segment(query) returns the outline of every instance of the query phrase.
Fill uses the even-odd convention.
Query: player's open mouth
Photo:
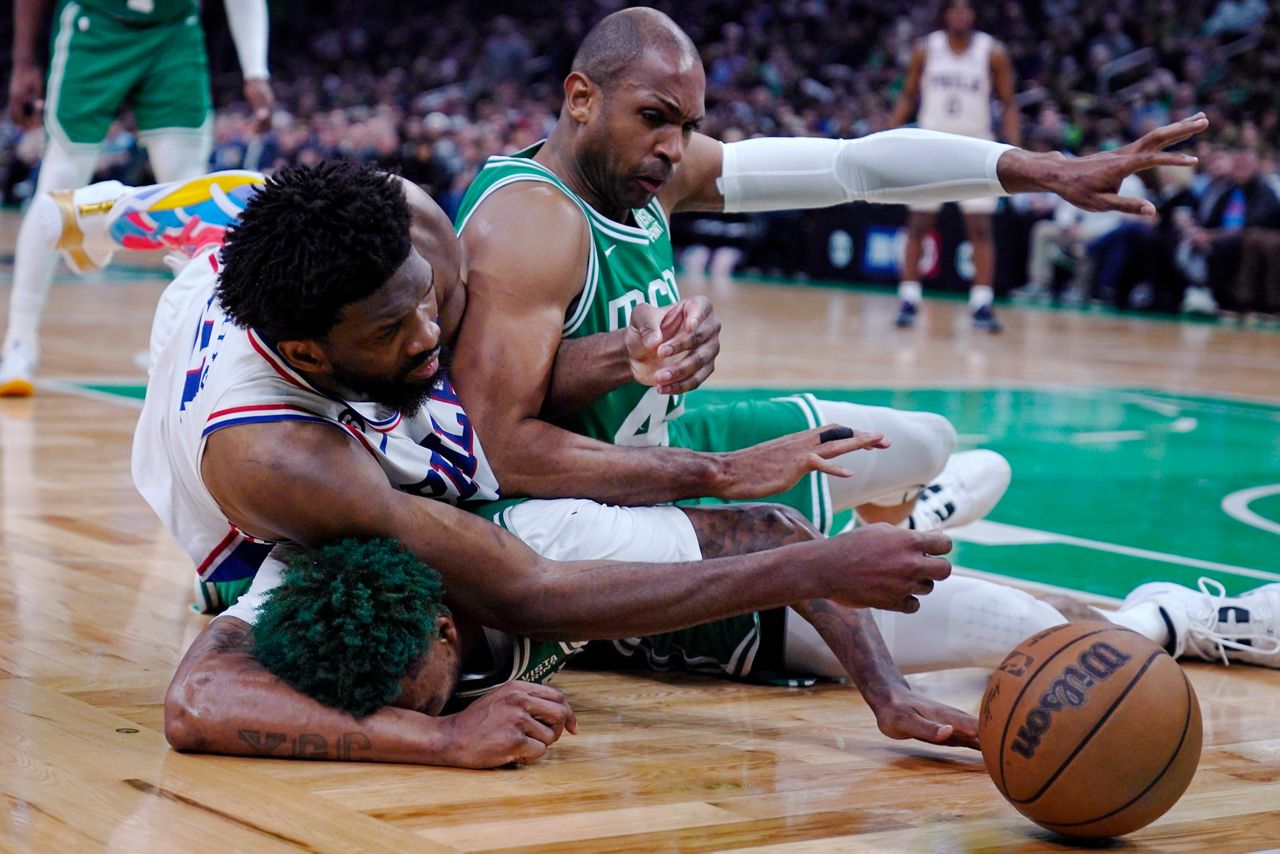
[[[439,352],[437,352],[426,362],[411,371],[406,377],[411,380],[426,380],[433,376],[437,371],[439,367]]]
[[[647,194],[656,194],[661,188],[665,182],[664,180],[641,176],[634,179],[637,185]]]

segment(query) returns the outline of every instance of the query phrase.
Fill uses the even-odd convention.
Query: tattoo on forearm
[[[293,735],[283,732],[275,732],[246,729],[240,729],[237,737],[258,756],[290,756],[296,758],[325,759],[330,757],[330,741],[324,734],[304,732]],[[357,751],[370,751],[373,746],[368,736],[361,731],[344,732],[332,740],[337,759],[348,760],[356,758]]]
[[[764,551],[789,544],[822,538],[821,534],[799,515],[780,506],[760,504],[718,507],[714,509],[689,508],[685,510],[696,532],[703,557],[708,559]]]
[[[796,607],[812,623],[864,696],[873,696],[905,683],[879,633],[869,612],[840,606],[828,600],[811,600]]]

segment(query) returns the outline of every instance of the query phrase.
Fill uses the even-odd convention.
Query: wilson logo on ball
[[[1033,757],[1044,735],[1051,725],[1054,713],[1067,708],[1079,708],[1086,703],[1089,689],[1110,676],[1130,660],[1131,656],[1104,642],[1097,642],[1079,656],[1075,664],[1067,667],[1042,695],[1036,707],[1028,712],[1010,747],[1013,751],[1029,759]]]

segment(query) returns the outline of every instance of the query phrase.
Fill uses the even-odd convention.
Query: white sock
[[[969,298],[969,302],[970,308],[975,309],[991,305],[994,297],[994,292],[992,287],[987,285],[974,285],[970,287]]]
[[[1167,624],[1155,602],[1142,602],[1132,607],[1117,611],[1106,611],[1095,608],[1099,615],[1109,621],[1139,633],[1161,646],[1166,646],[1171,640]]]
[[[901,300],[909,302],[913,304],[918,304],[922,299],[922,286],[919,281],[909,280],[905,280],[900,283],[898,289],[898,295]]]
[[[199,177],[209,171],[209,160],[212,143],[212,116],[203,127],[196,129],[171,129],[141,133],[142,140],[147,150],[152,169],[158,183],[165,183]]]

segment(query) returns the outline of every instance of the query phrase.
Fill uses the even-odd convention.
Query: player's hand
[[[633,310],[626,334],[626,347],[633,377],[638,383],[657,387],[660,394],[680,394],[697,388],[710,376],[720,349],[719,336],[721,325],[709,300],[703,296],[695,296],[665,308],[659,308],[642,303]]]
[[[517,681],[506,684],[483,696],[461,712],[448,717],[451,747],[445,755],[448,766],[480,769],[533,761],[544,755],[549,745],[555,743],[566,730],[571,733],[577,733],[576,718],[563,693],[552,686]]]
[[[1000,158],[998,167],[999,179],[1008,192],[1052,191],[1077,207],[1089,211],[1114,211],[1154,218],[1157,210],[1149,200],[1118,195],[1121,182],[1131,174],[1160,166],[1194,166],[1198,161],[1193,155],[1164,151],[1169,147],[1184,141],[1208,128],[1208,120],[1202,112],[1195,116],[1153,130],[1136,141],[1115,150],[1072,159],[1059,153],[1037,154],[1018,150],[1010,151]]]
[[[740,450],[719,455],[720,472],[713,496],[733,500],[764,498],[788,490],[807,474],[816,471],[840,477],[849,477],[854,472],[833,461],[836,457],[859,450],[888,448],[890,444],[883,434],[862,432],[840,425],[828,425],[788,435]]]
[[[976,717],[903,687],[892,690],[883,701],[872,704],[878,727],[885,736],[897,740],[914,739],[934,744],[978,748],[978,723]]]
[[[9,86],[9,116],[16,125],[25,130],[31,130],[40,127],[44,105],[44,76],[40,69],[33,65],[14,66]]]
[[[939,532],[923,532],[898,528],[883,522],[859,528],[826,541],[831,551],[825,558],[828,562],[824,582],[824,596],[842,604],[857,608],[872,607],[914,614],[920,607],[918,597],[932,592],[935,583],[951,575],[950,561],[938,556],[950,552],[952,545],[950,538]]]
[[[272,112],[275,102],[273,90],[268,80],[259,78],[245,81],[243,89],[244,95],[252,111],[250,122],[251,131],[256,134],[263,133],[271,127]]]

